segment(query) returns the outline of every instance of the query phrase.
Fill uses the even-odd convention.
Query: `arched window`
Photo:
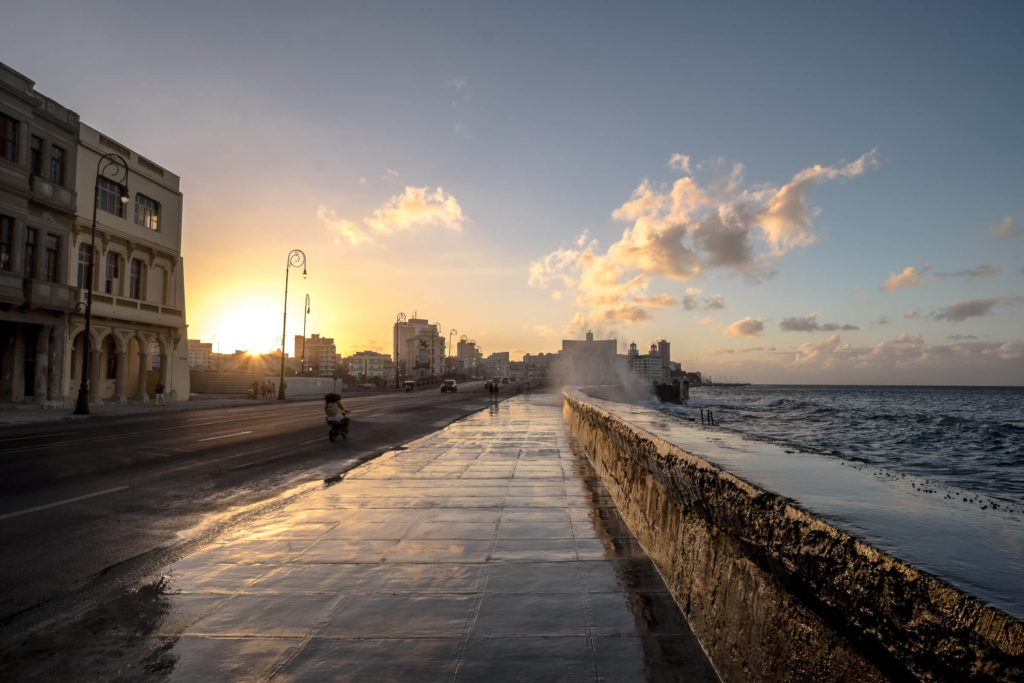
[[[92,253],[92,248],[90,244],[80,244],[78,259],[78,273],[77,286],[80,288],[87,288],[89,279]]]

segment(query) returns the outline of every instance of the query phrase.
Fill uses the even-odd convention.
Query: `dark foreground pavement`
[[[175,563],[141,589],[92,614],[70,636],[58,630],[4,656],[3,679],[248,680],[554,681],[717,680],[713,669],[652,564],[623,523],[602,484],[562,423],[560,395],[520,395],[348,472],[341,481],[300,496],[250,527]]]

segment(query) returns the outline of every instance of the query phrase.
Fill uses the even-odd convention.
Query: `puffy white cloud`
[[[923,285],[926,280],[925,274],[930,270],[930,266],[925,265],[919,270],[912,266],[907,266],[901,273],[892,273],[888,279],[880,288],[884,291],[894,291],[898,289],[914,288]]]
[[[837,355],[848,350],[850,345],[843,344],[839,335],[835,334],[825,340],[818,342],[810,342],[803,344],[797,349],[796,354],[792,361],[793,365],[817,364],[823,367],[832,367],[837,361]]]
[[[537,334],[542,337],[552,337],[556,336],[556,332],[553,329],[546,325],[535,325],[534,329]]]
[[[1015,219],[1011,216],[1006,216],[1000,224],[993,229],[991,234],[994,239],[1009,239],[1019,237],[1024,234],[1024,230],[1015,225]]]
[[[916,319],[920,317],[921,312],[919,308],[913,308],[915,309],[910,309],[905,312],[904,317],[906,319]]]
[[[665,300],[654,297],[636,298],[650,286],[651,278],[659,277],[686,282],[696,280],[708,269],[718,268],[736,271],[752,282],[772,276],[774,264],[783,252],[814,242],[813,218],[818,212],[808,204],[810,190],[821,181],[854,177],[877,165],[875,149],[851,163],[834,166],[814,166],[800,171],[781,189],[766,185],[742,192],[744,165],[729,164],[720,158],[696,167],[711,176],[703,183],[688,175],[664,187],[645,179],[632,193],[631,198],[612,212],[613,219],[629,222],[618,240],[601,253],[596,241],[584,234],[574,247],[561,248],[531,263],[529,281],[532,286],[576,289],[578,305],[591,307],[590,316],[604,320],[610,311],[620,311],[622,322],[649,319],[634,308],[638,306],[653,310]],[[682,172],[693,168],[685,155],[673,155],[668,165]],[[724,308],[724,303],[719,295],[703,302],[705,308]],[[695,297],[683,297],[683,307],[692,310],[698,307]]]
[[[780,328],[783,331],[811,332],[818,331],[838,331],[859,330],[858,326],[850,324],[822,323],[818,322],[819,313],[815,312],[799,318],[786,318],[781,321]]]
[[[796,246],[806,246],[814,241],[811,219],[818,212],[809,210],[806,202],[809,191],[814,185],[824,180],[853,177],[863,174],[866,169],[878,167],[877,150],[873,149],[853,162],[840,167],[818,165],[804,170],[794,176],[793,180],[778,191],[770,200],[761,220],[761,227],[773,249],[777,253],[782,253]]]
[[[691,166],[691,157],[677,153],[672,155],[669,161],[669,167],[683,172],[688,174],[692,173]]]
[[[374,236],[434,227],[460,231],[465,220],[459,202],[439,186],[432,192],[426,187],[415,187],[407,186],[402,194],[394,195],[371,215],[362,219],[362,225],[338,216],[335,210],[322,205],[318,207],[317,216],[335,236],[336,243],[345,238],[353,245],[374,242]]]
[[[317,216],[325,225],[327,229],[334,237],[334,243],[337,245],[346,240],[353,245],[372,242],[372,239],[364,228],[346,219],[338,217],[335,210],[320,205],[317,211]]]
[[[389,167],[381,177],[381,179],[387,182],[396,182],[399,180],[400,176],[399,172],[392,169]]]
[[[728,326],[724,331],[725,336],[736,337],[756,337],[761,335],[764,330],[765,319],[755,319],[748,316],[741,320],[735,322]]]

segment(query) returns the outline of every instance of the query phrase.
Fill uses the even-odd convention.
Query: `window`
[[[45,280],[49,282],[58,282],[60,245],[60,237],[52,235],[47,235],[45,257],[46,257],[45,266]]]
[[[34,277],[35,256],[35,251],[37,240],[37,230],[33,228],[26,228],[26,238],[24,254],[24,278],[30,278]]]
[[[119,254],[110,251],[107,256],[106,267],[105,292],[109,294],[115,294],[115,284],[119,277]]]
[[[0,270],[5,271],[10,271],[12,267],[12,255],[14,224],[14,219],[7,216],[0,216]]]
[[[55,184],[60,185],[64,185],[65,165],[65,152],[62,148],[55,146],[51,146],[50,161],[50,173],[49,180]]]
[[[119,217],[124,217],[124,206],[120,198],[125,195],[126,191],[121,185],[110,180],[104,177],[97,178],[98,196],[98,208]]]
[[[136,258],[131,261],[129,288],[129,297],[136,299],[141,299],[142,262]]]
[[[92,247],[88,244],[81,244],[79,249],[78,262],[78,273],[77,286],[80,288],[87,288],[90,280],[92,260]]]
[[[13,162],[17,162],[17,145],[18,121],[9,117],[4,114],[0,114],[0,157]]]
[[[41,175],[42,159],[42,152],[43,140],[35,136],[32,135],[30,145],[30,171],[32,175]]]
[[[135,223],[143,226],[155,231],[158,229],[159,210],[160,206],[158,202],[144,195],[137,193],[135,197]]]

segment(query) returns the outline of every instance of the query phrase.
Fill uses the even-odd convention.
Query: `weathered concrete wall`
[[[569,389],[564,396],[564,417],[607,486],[627,524],[655,563],[724,680],[852,680],[919,679],[944,680],[1024,680],[1024,624],[982,604],[931,575],[921,572],[809,515],[781,497],[759,489],[590,403],[586,395]]]

